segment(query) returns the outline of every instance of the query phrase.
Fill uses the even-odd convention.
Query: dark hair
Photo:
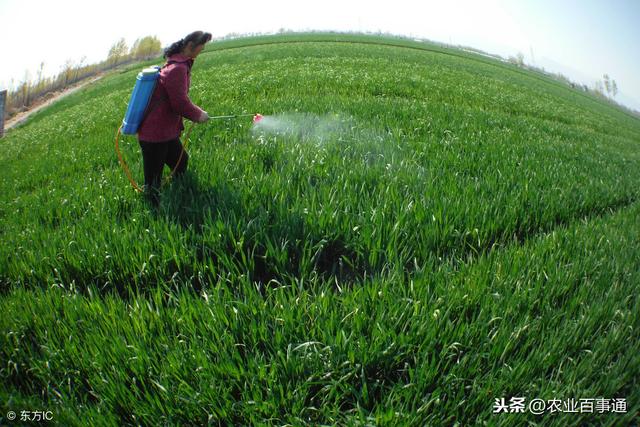
[[[164,52],[164,57],[167,58],[170,56],[180,52],[186,47],[188,43],[192,42],[196,46],[205,44],[211,40],[212,36],[210,33],[199,31],[195,31],[188,35],[184,38],[170,45]]]

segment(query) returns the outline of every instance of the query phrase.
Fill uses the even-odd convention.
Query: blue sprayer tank
[[[132,93],[122,125],[121,132],[129,135],[136,134],[140,125],[144,118],[145,113],[159,77],[160,66],[154,66],[143,69],[137,76],[137,80]]]

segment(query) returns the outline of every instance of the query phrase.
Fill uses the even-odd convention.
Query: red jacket
[[[194,121],[198,121],[204,111],[191,102],[188,96],[188,92],[190,85],[190,73],[193,63],[193,59],[181,54],[174,54],[167,59],[169,64],[161,69],[159,79],[149,103],[147,114],[138,130],[138,140],[148,142],[165,142],[179,137],[183,129],[182,116]]]

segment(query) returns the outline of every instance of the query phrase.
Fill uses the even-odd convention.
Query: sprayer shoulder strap
[[[149,116],[164,100],[168,100],[169,99],[165,96],[161,96],[160,98],[156,99],[154,103],[153,104],[148,106],[144,114],[143,119],[140,124],[141,127],[143,123],[144,123]]]
[[[167,96],[163,94],[159,98],[155,100],[153,104],[148,107],[144,114],[143,120],[142,121],[140,125],[141,126],[149,115],[162,103],[162,102],[170,100]],[[179,61],[169,60],[161,67],[161,70],[168,66],[173,64],[180,63]],[[159,82],[159,78],[158,76],[158,80]],[[158,84],[157,82],[156,85]]]
[[[151,113],[164,101],[168,101],[168,97],[166,95],[162,95],[154,101],[154,103],[149,105],[146,110],[144,114],[143,119],[140,125],[141,126]],[[176,62],[177,61],[166,61],[168,62],[160,68],[162,69]],[[158,82],[157,80],[156,85],[158,84],[159,78],[158,76]]]

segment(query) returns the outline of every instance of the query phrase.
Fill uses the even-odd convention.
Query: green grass
[[[476,55],[400,39],[329,35],[295,35],[215,43],[197,59],[192,75],[191,98],[213,115],[259,112],[291,125],[288,132],[256,132],[247,118],[196,126],[191,133],[189,174],[165,187],[160,208],[153,212],[130,187],[113,152],[113,137],[125,111],[137,68],[113,75],[56,103],[4,138],[0,160],[6,167],[0,181],[0,280],[3,286],[0,301],[0,412],[49,408],[60,425],[306,424],[389,425],[633,425],[640,407],[640,346],[637,284],[640,280],[640,120],[542,76]],[[515,396],[546,399],[627,398],[627,414],[492,414],[495,398]],[[137,179],[143,179],[137,141],[127,137],[122,148]]]

